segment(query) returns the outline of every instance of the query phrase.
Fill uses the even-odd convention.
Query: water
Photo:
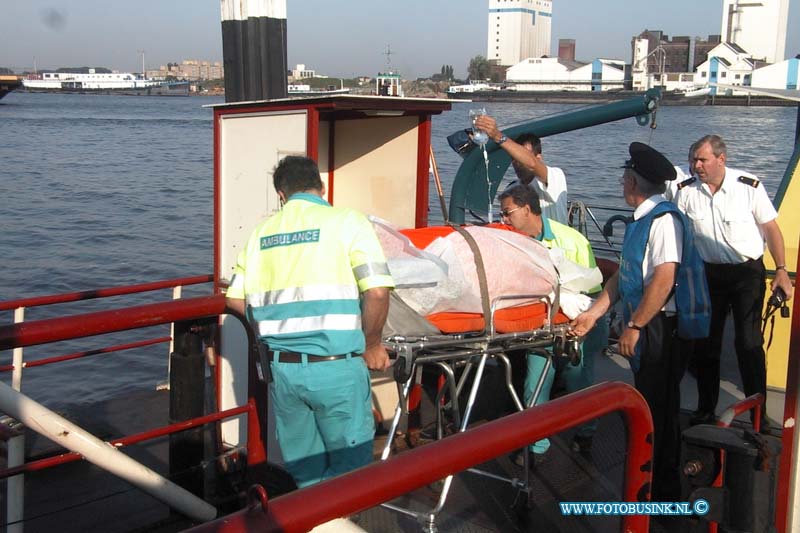
[[[212,111],[201,106],[223,101],[218,98],[171,98],[11,93],[0,102],[0,247],[3,253],[4,273],[0,278],[0,300],[6,300],[211,273],[213,217]],[[729,165],[752,171],[763,179],[771,195],[775,193],[789,157],[797,110],[793,108],[665,107],[658,112],[655,130],[637,125],[633,119],[543,139],[544,161],[563,168],[568,178],[570,198],[608,205],[623,205],[618,180],[630,141],[650,142],[677,164],[685,162],[689,144],[706,133],[719,133],[729,143]],[[166,347],[160,346],[26,370],[23,389],[36,399],[56,408],[69,403],[99,399],[138,387],[151,386],[166,377]],[[433,144],[446,196],[461,160],[447,145],[446,135],[469,126],[469,103],[456,103],[451,111],[433,118]],[[482,103],[500,125],[579,108],[575,105]],[[27,310],[25,319],[37,319],[65,313],[84,312],[115,305],[115,300]],[[26,360],[87,349],[86,340],[26,349]],[[166,300],[168,292],[116,300],[121,305]],[[443,220],[435,186],[431,185],[430,218],[432,224]],[[128,341],[130,333],[105,339],[102,345]],[[10,363],[11,353],[0,353],[0,365]],[[11,323],[11,313],[0,313],[0,323]],[[208,294],[207,285],[188,294]],[[150,335],[163,336],[166,330],[157,328]],[[90,376],[89,382],[78,381],[78,376]]]

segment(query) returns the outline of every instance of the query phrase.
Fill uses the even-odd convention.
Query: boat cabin
[[[426,227],[428,219],[431,117],[451,108],[450,102],[436,99],[411,99],[348,95],[233,103],[214,105],[214,288],[219,291],[228,284],[241,246],[258,223],[280,209],[279,198],[273,187],[272,170],[285,155],[306,155],[317,161],[327,192],[327,199],[332,205],[354,208],[368,215],[374,215],[403,228]],[[223,363],[220,368],[219,402],[222,409],[241,405],[246,399],[246,382],[233,378],[246,374],[246,357],[235,355],[245,353],[245,335],[237,320],[226,320],[222,327]],[[245,426],[234,421],[223,424],[223,440],[236,445],[245,439]]]

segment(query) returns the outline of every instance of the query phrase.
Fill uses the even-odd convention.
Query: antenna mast
[[[391,55],[393,55],[393,51],[392,53],[389,43],[386,46],[386,51],[382,54],[386,56],[387,69],[387,73],[392,73],[391,60]]]

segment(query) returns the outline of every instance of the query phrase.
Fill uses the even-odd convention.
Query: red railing
[[[206,283],[213,281],[213,275],[201,275],[197,276],[165,280],[142,284],[105,288],[76,292],[20,299],[0,302],[0,311],[5,311],[23,307],[27,308],[54,304],[80,301],[92,299],[132,294],[182,286]]]
[[[603,383],[435,442],[327,481],[282,496],[263,505],[256,501],[248,508],[192,529],[193,532],[228,532],[251,531],[276,532],[305,532],[324,522],[363,511],[416,489],[546,437],[609,413],[620,410],[627,420],[627,449],[623,501],[634,502],[649,500],[653,422],[644,398],[632,386],[622,383]],[[648,532],[649,515],[629,515],[622,518],[622,530],[628,532]]]
[[[164,280],[148,283],[83,291],[54,295],[50,295],[0,302],[0,311],[21,310],[32,307],[42,306],[133,294],[170,288],[174,289],[186,286],[207,283],[213,281],[213,275],[196,276]],[[35,361],[18,363],[21,368],[29,368],[104,354],[168,342],[172,341],[171,336],[166,336],[113,346],[106,347],[36,360]],[[15,371],[15,364],[0,365],[0,372]],[[23,323],[22,319],[18,322],[14,323]]]
[[[246,414],[250,417],[257,416],[253,402],[246,405],[204,416],[188,421],[181,422],[152,430],[109,441],[109,444],[119,448],[179,432],[241,414]],[[42,470],[51,467],[80,460],[82,456],[74,451],[55,456],[32,461],[19,466],[0,471],[0,479],[6,478],[24,473]]]
[[[0,350],[43,344],[178,322],[214,317],[226,312],[224,295],[218,295],[190,298],[161,303],[89,313],[58,318],[25,322],[0,327]],[[248,395],[248,405],[167,426],[115,441],[120,444],[128,444],[165,435],[224,418],[248,413],[248,463],[265,461],[265,441],[260,420],[256,413],[256,408],[265,405],[262,388],[251,377]],[[0,478],[27,471],[72,461],[71,453],[58,457],[14,468],[18,470],[0,473]],[[255,376],[255,371],[251,368],[249,374]],[[255,363],[251,358],[251,366]]]
[[[31,368],[61,362],[78,359],[91,356],[105,354],[167,342],[171,341],[172,337],[166,336],[135,342],[84,351],[27,362],[22,363],[23,368]],[[9,365],[0,365],[0,372],[6,372],[14,370],[14,364]]]
[[[219,315],[223,313],[225,308],[225,296],[219,295],[190,298],[161,303],[150,304],[119,309],[115,309],[51,319],[32,321],[4,326],[0,326],[0,350],[23,347],[135,329],[182,321]]]
[[[761,428],[761,410],[765,400],[763,394],[756,393],[732,405],[725,410],[718,420],[716,426],[729,427],[735,418],[739,415],[748,411],[752,411],[753,415],[752,423],[756,432],[760,432]]]

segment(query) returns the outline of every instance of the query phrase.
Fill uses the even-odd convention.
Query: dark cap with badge
[[[676,171],[672,163],[661,153],[648,145],[638,142],[632,142],[629,147],[630,158],[625,163],[624,168],[632,169],[643,178],[654,183],[661,183],[665,181],[671,181],[676,179],[677,175]]]

